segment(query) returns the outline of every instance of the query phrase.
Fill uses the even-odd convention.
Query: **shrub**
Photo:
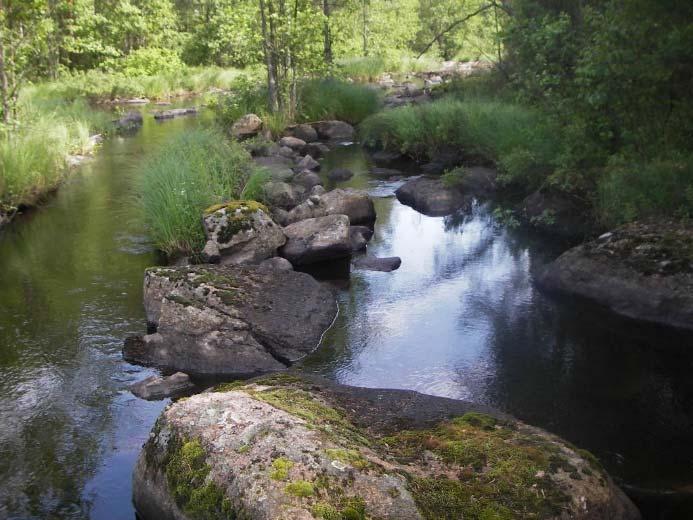
[[[448,148],[460,148],[471,156],[482,156],[495,162],[506,181],[523,183],[530,187],[536,187],[554,170],[556,157],[561,150],[560,133],[556,127],[540,113],[530,108],[507,102],[470,99],[464,102],[447,98],[424,105],[403,107],[382,112],[368,118],[361,125],[361,135],[367,145],[400,151],[418,159],[434,158],[437,153]]]
[[[300,104],[298,108],[299,119],[306,121],[314,121],[326,119],[335,119],[357,124],[370,115],[378,111],[380,104],[379,93],[373,88],[366,86],[333,79],[324,79],[322,80],[310,80],[303,83],[300,89]]]
[[[145,47],[134,50],[126,56],[111,64],[113,70],[121,72],[127,77],[136,77],[180,73],[185,67],[178,54],[173,50],[155,47]]]
[[[622,158],[612,158],[603,176],[599,181],[597,194],[600,217],[606,224],[615,225],[638,219],[671,215],[693,218],[693,155],[689,154],[643,162],[628,161]]]
[[[218,131],[199,129],[178,135],[167,142],[145,162],[138,175],[137,194],[146,224],[157,247],[167,254],[193,254],[200,251],[204,245],[204,235],[200,220],[202,212],[207,207],[239,196],[251,172],[250,157],[239,144],[227,141]]]

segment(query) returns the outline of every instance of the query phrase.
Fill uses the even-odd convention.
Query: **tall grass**
[[[211,205],[239,197],[252,171],[250,156],[239,144],[227,141],[219,131],[207,129],[198,129],[177,135],[167,142],[145,162],[138,173],[136,184],[137,197],[146,224],[157,247],[167,254],[193,254],[202,250],[205,240],[203,230],[200,222],[202,211]]]
[[[693,155],[677,154],[665,159],[657,159],[647,162],[612,158],[598,183],[597,196],[597,204],[601,220],[608,225],[618,225],[632,220],[655,217],[670,216],[693,218]]]
[[[290,122],[315,121],[329,119],[336,119],[356,124],[377,111],[381,105],[380,93],[371,87],[347,82],[335,79],[307,80],[301,83],[298,88],[298,105],[294,114],[287,112],[269,113],[267,106],[267,89],[244,79],[235,84],[231,95],[218,98],[212,105],[221,126],[228,127],[237,119],[248,113],[254,113],[260,116],[273,134],[278,136]]]
[[[420,160],[434,158],[440,151],[451,148],[460,149],[469,156],[481,156],[496,163],[507,181],[520,182],[536,187],[554,170],[556,159],[561,149],[560,132],[542,114],[530,108],[507,102],[483,100],[472,100],[462,101],[446,98],[425,105],[411,106],[384,111],[368,118],[361,124],[360,131],[364,142],[371,146],[400,151]]]
[[[443,66],[439,60],[426,56],[419,58],[406,54],[395,54],[386,56],[376,56],[354,57],[346,58],[337,62],[337,72],[344,77],[360,81],[374,81],[384,73],[400,73],[427,72],[439,70]]]

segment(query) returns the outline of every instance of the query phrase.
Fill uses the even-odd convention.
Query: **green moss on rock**
[[[233,200],[231,201],[211,206],[204,210],[204,215],[209,215],[222,209],[226,209],[228,213],[239,211],[246,214],[258,211],[262,211],[269,215],[269,211],[265,205],[259,202],[252,200]]]
[[[233,509],[231,503],[225,496],[223,491],[215,482],[208,478],[210,469],[206,462],[206,455],[202,446],[198,440],[192,440],[179,442],[173,439],[169,441],[169,455],[165,465],[165,475],[173,497],[177,505],[191,518],[195,520],[218,520],[233,518]]]
[[[272,462],[272,469],[270,473],[270,478],[274,480],[286,480],[288,477],[290,469],[294,466],[294,462],[284,457],[279,457]]]
[[[302,498],[305,498],[313,496],[315,492],[315,489],[312,483],[304,480],[298,480],[289,483],[285,487],[285,492],[290,495]]]

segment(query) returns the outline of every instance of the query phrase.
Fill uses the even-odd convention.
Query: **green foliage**
[[[681,217],[693,218],[693,155],[676,155],[666,159],[659,159],[648,162],[643,162],[613,158],[598,185],[598,205],[601,219],[609,225],[621,224],[632,220],[673,215]]]
[[[128,77],[153,76],[170,75],[182,73],[185,66],[175,51],[168,49],[146,47],[135,50],[119,61],[114,63],[112,68],[122,73]]]
[[[315,121],[331,119],[341,120],[354,124],[358,123],[378,110],[380,105],[379,93],[371,87],[332,79],[326,80],[313,80],[304,82],[300,88],[299,118],[308,121]]]
[[[289,470],[294,466],[294,462],[284,457],[279,457],[272,462],[272,470],[270,473],[270,478],[274,480],[285,480],[288,478]]]
[[[311,497],[315,492],[313,484],[307,481],[303,480],[298,480],[289,483],[285,487],[285,493],[298,497],[303,498]]]
[[[236,143],[229,142],[217,131],[199,129],[181,134],[166,143],[145,162],[137,176],[137,195],[145,222],[157,247],[168,254],[193,254],[199,252],[204,245],[204,235],[199,219],[205,208],[239,196],[251,172],[249,155]]]
[[[540,185],[553,170],[555,157],[560,153],[560,132],[538,111],[516,104],[498,101],[470,100],[463,102],[451,99],[442,99],[425,105],[404,107],[381,112],[365,120],[361,126],[361,135],[367,144],[400,151],[419,159],[435,157],[436,153],[447,148],[460,148],[471,156],[479,155],[496,162],[502,174],[507,181],[525,184],[528,189]]]
[[[241,198],[248,200],[252,200],[263,201],[265,198],[264,186],[271,178],[271,173],[268,169],[262,168],[255,168],[246,182],[241,194]]]

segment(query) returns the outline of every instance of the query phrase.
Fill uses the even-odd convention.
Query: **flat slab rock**
[[[350,236],[350,225],[349,218],[345,215],[330,215],[322,217],[305,219],[285,227],[284,232],[287,238],[286,244],[278,252],[294,266],[306,265],[350,256],[352,251]]]
[[[677,221],[634,222],[605,234],[595,240],[569,250],[539,273],[537,282],[546,289],[590,299],[623,316],[683,329],[693,330],[693,227]]]
[[[406,391],[357,388],[339,385],[319,379],[289,374],[224,385],[173,404],[161,414],[139,457],[134,474],[133,501],[142,520],[242,518],[252,520],[371,518],[398,520],[484,518],[604,519],[635,520],[641,517],[632,503],[616,486],[594,458],[554,435],[478,405]]]
[[[323,334],[330,326],[337,312],[337,305],[332,291],[306,274],[287,270],[229,265],[205,265],[170,268],[151,268],[146,271],[144,285],[144,305],[148,322],[157,329],[155,333],[127,339],[123,352],[125,360],[191,374],[248,376],[284,369],[316,348]]]

